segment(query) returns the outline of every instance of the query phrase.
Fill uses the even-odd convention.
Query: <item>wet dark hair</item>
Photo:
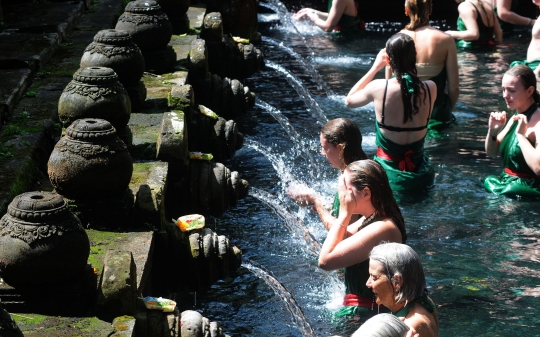
[[[343,160],[344,164],[342,169],[353,161],[367,159],[367,157],[361,146],[362,142],[362,135],[357,125],[351,120],[347,118],[338,118],[328,121],[322,128],[320,132],[329,143],[335,146],[339,144],[343,144]]]
[[[533,98],[535,102],[540,104],[540,95],[537,89],[537,80],[535,75],[532,69],[527,66],[523,65],[518,65],[509,69],[505,74],[513,76],[518,77],[526,89],[532,86],[534,89]]]
[[[429,18],[431,14],[432,8],[432,4],[431,0],[406,0],[405,7],[413,17],[410,23],[404,29],[411,30],[416,30],[416,29],[424,26],[429,25]]]
[[[390,37],[386,44],[386,52],[388,56],[391,68],[400,84],[404,109],[403,124],[412,120],[413,115],[418,113],[419,107],[419,93],[422,88],[425,102],[426,86],[417,76],[416,61],[416,51],[414,41],[408,34],[398,33]],[[409,93],[403,77],[406,74],[410,76],[414,85],[414,93]]]
[[[376,217],[383,218],[390,218],[401,232],[402,238],[402,243],[405,243],[407,238],[404,219],[395,199],[385,170],[379,163],[371,159],[354,161],[346,167],[345,172],[349,172],[351,182],[359,192],[366,187],[369,187],[371,194],[371,202],[375,209]]]

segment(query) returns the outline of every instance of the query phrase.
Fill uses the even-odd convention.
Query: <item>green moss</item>
[[[19,323],[27,323],[31,322],[33,324],[37,325],[41,324],[46,320],[48,316],[43,316],[43,315],[27,313],[21,314],[13,314],[12,312],[12,316],[15,321],[18,325],[22,325]]]
[[[184,111],[187,109],[189,109],[191,101],[188,99],[184,97],[180,97],[172,96],[171,92],[169,92],[168,95],[168,106],[176,111],[177,110]]]
[[[29,160],[24,163],[24,164],[22,169],[14,180],[11,186],[9,199],[11,200],[16,196],[29,190],[31,185],[38,170],[33,161]]]
[[[133,170],[132,179],[131,177],[130,185],[137,187],[141,184],[147,181],[149,175],[152,167],[152,164],[149,162],[144,162],[140,163],[134,163],[133,166]]]

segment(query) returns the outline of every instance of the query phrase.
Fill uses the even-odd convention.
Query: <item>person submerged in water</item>
[[[353,0],[330,0],[328,6],[328,12],[323,12],[308,8],[304,8],[293,15],[293,19],[300,20],[308,19],[321,29],[327,32],[336,31],[340,31],[344,29],[351,29],[358,26],[361,20],[359,15],[358,4]]]
[[[503,39],[502,31],[499,24],[496,14],[490,4],[487,0],[455,0],[460,5],[458,6],[459,16],[457,22],[458,31],[450,30],[445,32],[454,38],[463,41],[458,42],[458,46],[466,47],[468,42],[473,42],[487,44],[502,43]]]
[[[434,103],[437,97],[437,87],[433,81],[421,82],[416,73],[416,52],[414,40],[407,34],[399,33],[391,36],[386,45],[386,50],[381,50],[370,70],[353,86],[345,100],[345,104],[349,107],[359,107],[374,101],[376,120],[376,135],[377,153],[374,159],[384,167],[389,178],[393,191],[416,190],[423,190],[434,184],[434,170],[429,159],[424,151],[424,146],[427,129]],[[396,77],[389,80],[380,79],[373,80],[374,76],[387,65],[388,63]]]
[[[504,169],[500,176],[488,176],[484,181],[484,186],[486,190],[495,194],[529,196],[540,197],[540,110],[538,106],[540,102],[540,95],[536,88],[536,78],[533,72],[528,66],[518,65],[508,70],[503,77],[502,82],[503,96],[509,109],[515,109],[516,113],[507,120],[506,112],[491,112],[488,125],[488,134],[485,140],[485,149],[488,156],[495,157],[500,153],[503,157]]]
[[[540,64],[540,22],[535,19],[535,23],[532,29],[532,38],[527,51],[527,56],[526,60],[522,61],[515,61],[510,64],[510,67],[513,67],[517,65],[525,65],[531,68],[534,72],[537,78],[537,81],[540,81],[540,67],[537,66]],[[531,0],[536,6],[540,7],[540,0]]]
[[[456,44],[453,38],[441,31],[430,26],[430,17],[432,10],[432,0],[405,0],[405,15],[409,16],[410,22],[401,32],[413,37],[416,48],[416,63],[417,75],[422,81],[431,80],[437,85],[437,96],[428,128],[432,130],[441,130],[456,121],[452,113],[459,96],[459,79]],[[391,78],[392,74],[391,67],[386,68],[386,79]]]

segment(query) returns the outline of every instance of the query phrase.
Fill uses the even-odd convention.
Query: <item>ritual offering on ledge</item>
[[[199,105],[199,109],[201,113],[209,117],[214,119],[218,119],[219,117],[215,112],[208,108],[203,105]]]
[[[161,310],[164,312],[173,312],[176,306],[176,302],[172,300],[167,299],[160,297],[157,298],[148,296],[143,298],[146,308],[150,310]]]
[[[210,153],[192,152],[190,152],[189,155],[190,155],[190,159],[203,160],[209,161],[213,159],[213,155]]]
[[[233,36],[231,35],[233,40],[237,43],[250,44],[249,39],[242,38],[237,36]]]
[[[205,224],[205,218],[203,215],[197,214],[190,214],[192,215],[187,215],[179,217],[175,222],[174,218],[173,220],[177,225],[183,233],[184,232],[191,231],[191,230],[204,228]]]

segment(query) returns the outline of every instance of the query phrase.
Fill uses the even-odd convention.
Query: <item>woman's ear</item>
[[[403,284],[403,279],[401,275],[396,273],[393,277],[392,281],[393,283],[394,289],[396,289],[398,291],[402,288]]]
[[[371,198],[371,191],[369,187],[365,187],[362,192],[362,196],[365,198]]]
[[[530,87],[526,90],[529,97],[533,95],[533,94],[536,89],[534,86],[528,86]]]

